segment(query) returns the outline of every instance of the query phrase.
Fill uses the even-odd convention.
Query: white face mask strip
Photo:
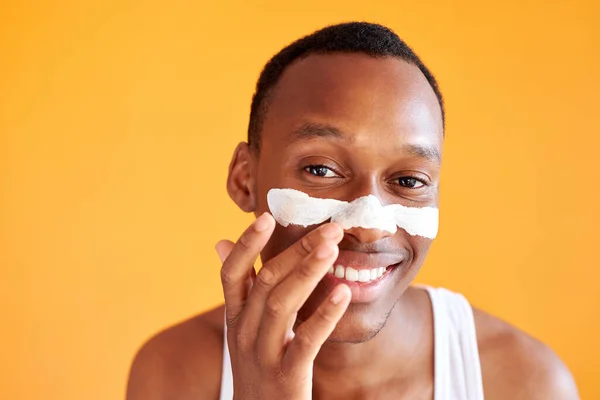
[[[267,200],[270,211],[277,222],[286,227],[291,224],[306,227],[330,220],[339,224],[345,230],[355,227],[387,231],[393,234],[397,231],[397,225],[411,235],[416,235],[432,239],[437,235],[438,228],[439,210],[434,207],[425,207],[421,208],[407,207],[397,204],[383,206],[377,197],[372,195],[361,197],[349,202],[332,199],[314,198],[303,192],[292,189],[271,189],[267,195]]]

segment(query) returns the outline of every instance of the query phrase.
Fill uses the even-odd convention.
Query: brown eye
[[[415,188],[420,188],[424,186],[425,184],[420,180],[416,178],[410,177],[402,177],[398,179],[398,183],[402,186],[408,188],[414,189]]]
[[[325,166],[319,165],[313,165],[305,168],[305,171],[315,176],[319,177],[330,178],[337,177],[340,175],[338,175],[329,168]]]

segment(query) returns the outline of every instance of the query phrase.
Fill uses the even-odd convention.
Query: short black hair
[[[251,148],[258,150],[260,146],[260,140],[262,125],[268,110],[269,96],[286,68],[296,60],[315,54],[342,53],[362,53],[376,58],[383,57],[397,57],[418,67],[424,75],[431,86],[439,102],[443,124],[445,120],[444,101],[436,80],[433,75],[411,48],[390,29],[378,24],[363,22],[348,22],[323,28],[290,44],[270,59],[260,74],[252,100],[248,132],[248,142]]]

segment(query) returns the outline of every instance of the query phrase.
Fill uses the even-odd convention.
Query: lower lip
[[[392,276],[398,271],[398,264],[387,268],[383,275],[375,280],[367,282],[351,281],[337,277],[333,274],[327,273],[323,279],[322,282],[331,290],[340,283],[346,284],[350,288],[352,296],[351,298],[351,302],[356,303],[366,303],[375,300],[383,290],[386,284],[390,281]]]

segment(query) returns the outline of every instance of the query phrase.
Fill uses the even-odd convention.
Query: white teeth
[[[360,270],[358,273],[358,280],[361,282],[366,282],[370,281],[370,270]]]
[[[375,268],[370,270],[370,280],[374,280],[377,279],[378,275],[378,272],[379,268]]]
[[[386,269],[385,267],[381,267],[367,270],[357,270],[351,267],[345,267],[341,265],[337,265],[334,267],[333,265],[328,271],[328,273],[334,275],[338,278],[343,279],[354,282],[356,281],[363,282],[367,282],[375,280],[381,277],[385,273]]]
[[[356,270],[351,267],[347,267],[346,270],[345,279],[349,281],[357,281],[359,276],[358,271]]]

